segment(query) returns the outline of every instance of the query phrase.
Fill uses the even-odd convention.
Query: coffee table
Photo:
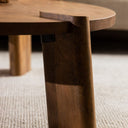
[[[26,41],[26,36],[24,41],[21,36],[21,41],[18,36],[16,42],[12,36],[22,35],[40,35],[43,49],[44,66],[45,70],[46,92],[47,101],[48,117],[49,128],[96,128],[94,97],[92,70],[91,50],[90,31],[94,31],[108,28],[112,26],[115,22],[115,12],[109,9],[92,5],[86,4],[61,1],[29,0],[12,0],[6,4],[4,3],[0,4],[0,35],[12,35],[10,38],[10,45],[11,63],[14,63],[13,68],[18,65],[18,68],[22,65],[24,70],[29,69],[27,62],[30,60],[30,45]],[[30,37],[28,37],[28,42],[30,42]],[[21,58],[18,60],[16,59]]]

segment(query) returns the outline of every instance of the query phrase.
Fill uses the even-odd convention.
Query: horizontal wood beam
[[[10,1],[8,0],[0,0],[0,3],[8,3]]]
[[[67,22],[61,22],[45,23],[26,23],[22,22],[24,23],[0,23],[0,35],[37,35],[46,34],[53,33],[57,34],[70,32],[72,30],[71,25],[71,23]]]

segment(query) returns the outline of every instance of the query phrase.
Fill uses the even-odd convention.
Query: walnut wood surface
[[[0,3],[8,3],[10,1],[8,0],[0,0]]]
[[[74,20],[72,21],[77,27],[73,26],[73,31],[72,33],[62,34],[56,34],[56,41],[54,42],[44,42],[43,45],[44,65],[45,69],[46,89],[48,112],[49,128],[96,128],[95,112],[94,101],[93,82],[92,71],[91,48],[90,37],[90,27],[88,18],[84,17],[77,17],[73,18],[69,17]]]
[[[115,12],[109,9],[108,9],[101,7],[86,4],[70,2],[62,1],[56,1],[36,0],[9,0],[11,1],[7,4],[1,4],[0,2],[0,35],[11,34],[11,35],[16,34],[40,34],[53,32],[56,33],[62,33],[67,32],[70,24],[65,22],[53,20],[51,20],[44,18],[40,18],[39,16],[39,12],[41,11],[45,12],[49,12],[67,15],[78,16],[85,16],[89,17],[91,26],[91,31],[96,30],[107,28],[113,25],[115,21]]]
[[[31,0],[12,0],[7,4],[0,4],[0,35],[5,34],[12,34],[10,35],[19,34],[55,34],[56,38],[56,42],[48,42],[43,43],[44,66],[45,68],[46,92],[47,97],[48,113],[48,118],[49,128],[96,128],[95,110],[94,99],[93,79],[92,72],[91,50],[90,33],[90,29],[92,31],[107,28],[113,25],[115,21],[115,12],[111,10],[104,8],[92,5],[60,1]],[[41,16],[47,17],[43,15],[46,14],[52,14],[50,13],[57,14],[57,18],[49,19],[52,16],[45,18],[40,17],[40,12],[46,12]],[[14,45],[10,43],[12,48],[11,49],[17,50],[17,54],[19,52],[18,48],[21,43]],[[68,17],[63,17],[61,22],[61,15],[65,16],[68,15]],[[25,52],[27,47],[25,46]],[[21,49],[24,50],[23,46]],[[10,42],[15,42],[14,40]]]
[[[61,14],[51,13],[44,12],[40,12],[40,17],[43,18],[51,19],[56,20],[68,22],[70,22],[74,25],[77,26],[81,26],[81,22],[82,22],[84,18],[87,18],[83,16],[74,16]]]
[[[22,75],[29,71],[30,71],[31,67],[31,36],[21,35],[17,35],[13,36],[15,35],[11,36],[13,35],[9,36],[9,45],[10,59],[10,63],[11,75],[15,76]]]

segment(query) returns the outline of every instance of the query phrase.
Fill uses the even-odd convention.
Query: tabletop
[[[91,31],[99,30],[108,28],[112,26],[115,22],[115,17],[116,13],[112,10],[102,7],[87,4],[63,1],[53,1],[47,0],[49,1],[43,0],[10,0],[10,2],[5,4],[6,3],[0,3],[0,35],[11,34],[39,34],[48,33],[52,31],[53,32],[59,33],[68,31],[68,26],[71,24],[68,22],[66,22],[48,19],[39,17],[40,11],[46,12],[50,12],[60,14],[76,16],[84,16],[89,17]]]

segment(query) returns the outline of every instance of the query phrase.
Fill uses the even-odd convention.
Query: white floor
[[[9,56],[7,52],[0,52],[0,128],[47,128],[47,121],[45,93],[44,87],[43,64],[42,53],[32,53],[32,71],[23,76],[19,77],[13,77],[9,75]],[[128,128],[128,55],[112,55],[94,54],[93,57],[94,84],[95,92],[96,113],[97,121],[97,128]]]

